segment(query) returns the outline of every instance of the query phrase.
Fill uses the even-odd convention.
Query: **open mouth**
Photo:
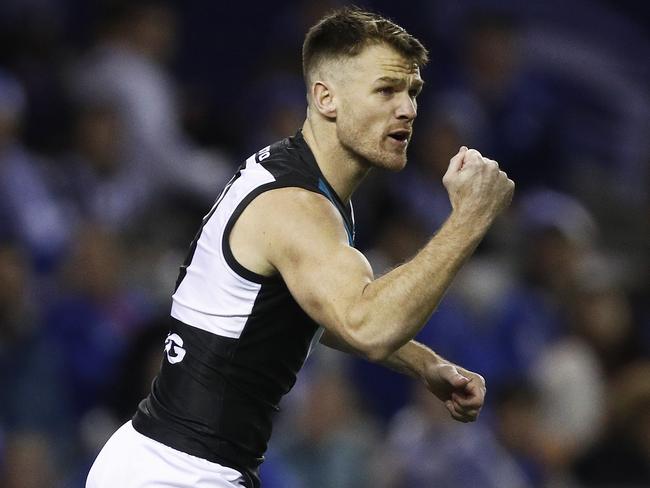
[[[410,134],[411,133],[407,130],[398,130],[400,131],[395,131],[387,135],[391,138],[397,141],[402,143],[407,142]]]

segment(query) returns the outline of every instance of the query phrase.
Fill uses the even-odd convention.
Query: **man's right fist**
[[[448,192],[452,206],[455,211],[470,217],[479,219],[489,225],[496,216],[509,205],[512,199],[515,184],[504,171],[500,170],[497,162],[484,157],[476,150],[463,146],[451,160],[448,169],[443,178],[443,183]]]

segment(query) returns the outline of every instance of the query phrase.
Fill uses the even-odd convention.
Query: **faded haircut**
[[[407,59],[420,67],[424,66],[428,61],[428,52],[419,40],[395,23],[377,14],[354,7],[345,7],[331,12],[324,17],[307,32],[303,45],[302,54],[303,74],[308,90],[314,72],[325,59],[356,56],[366,47],[370,45],[385,44],[391,47]]]

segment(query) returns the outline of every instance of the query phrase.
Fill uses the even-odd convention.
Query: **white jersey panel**
[[[182,322],[214,334],[232,338],[239,338],[251,312],[261,285],[243,278],[230,267],[224,257],[222,243],[224,231],[232,214],[245,197],[258,187],[275,180],[274,176],[261,165],[257,164],[254,155],[247,159],[245,168],[241,170],[241,174],[224,192],[211,211],[212,215],[204,224],[190,264],[187,268],[185,276],[173,296],[171,315]]]

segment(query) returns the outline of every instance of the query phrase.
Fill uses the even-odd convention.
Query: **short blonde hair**
[[[353,57],[359,54],[368,45],[385,43],[419,67],[424,66],[428,61],[428,52],[419,40],[395,23],[377,14],[354,7],[345,7],[333,11],[324,17],[308,31],[304,40],[302,52],[303,75],[306,83],[310,84],[310,76],[323,60],[328,58],[345,57]]]

